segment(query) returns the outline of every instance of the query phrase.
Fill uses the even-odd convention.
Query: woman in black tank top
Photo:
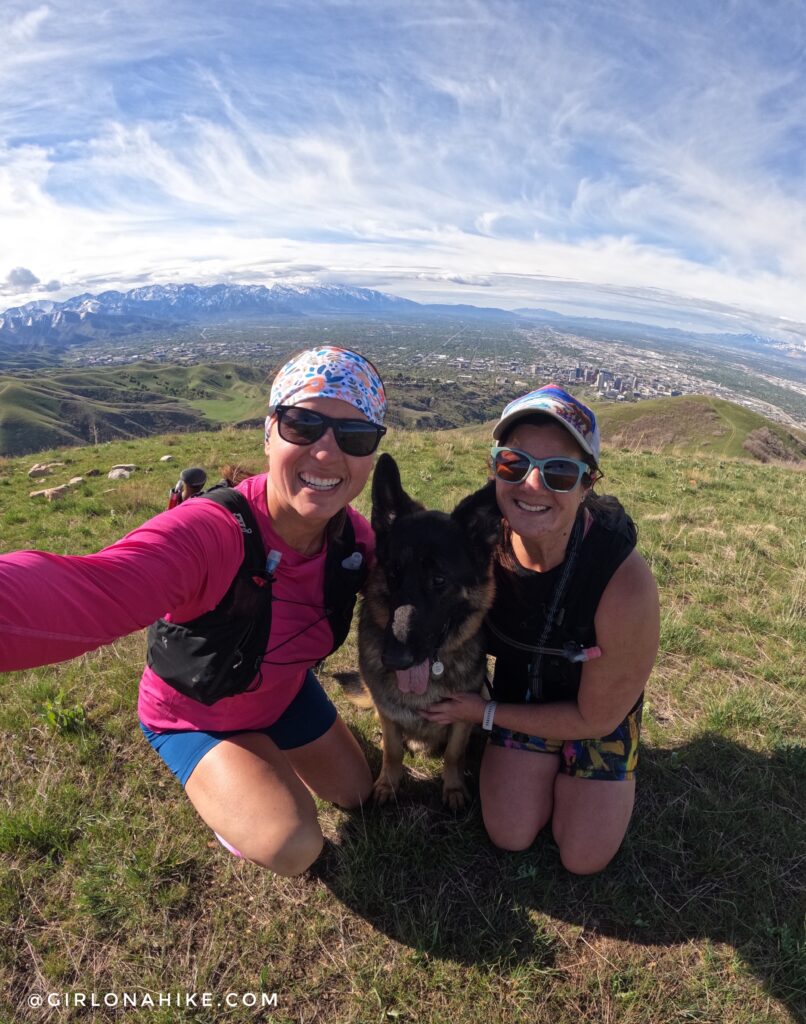
[[[526,849],[550,820],[563,863],[572,873],[589,874],[604,869],[619,848],[632,815],[642,696],[657,653],[659,626],[657,588],[648,566],[635,549],[636,531],[631,519],[615,499],[597,497],[591,489],[599,476],[600,437],[594,412],[562,389],[552,384],[509,403],[494,430],[492,454],[497,504],[502,517],[501,541],[495,556],[496,601],[487,619],[488,649],[496,658],[490,701],[467,693],[431,706],[424,715],[436,722],[468,721],[482,725],[490,737],[482,762],[480,788],[483,817],[490,839],[502,849]]]

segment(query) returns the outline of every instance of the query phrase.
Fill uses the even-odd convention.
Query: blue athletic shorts
[[[283,751],[303,746],[319,738],[327,732],[336,720],[337,710],[310,669],[298,694],[276,722],[264,728],[214,732],[182,730],[155,733],[141,722],[141,728],[147,740],[182,784],[184,786],[198,763],[210,749],[225,739],[248,732],[260,732],[267,736]]]

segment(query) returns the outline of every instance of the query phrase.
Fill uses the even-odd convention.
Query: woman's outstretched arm
[[[69,659],[142,628],[169,612],[178,621],[190,619],[214,607],[226,592],[244,556],[241,532],[230,512],[213,502],[195,499],[172,510],[161,513],[109,547],[88,556],[67,556],[35,551],[20,551],[0,556],[0,671],[22,669]]]

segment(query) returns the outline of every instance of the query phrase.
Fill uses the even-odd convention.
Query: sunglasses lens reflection
[[[302,409],[291,408],[283,412],[279,420],[280,434],[286,441],[296,444],[307,445],[316,441],[324,434],[326,426],[321,417],[315,413]]]
[[[301,445],[310,445],[321,438],[329,426],[333,428],[336,441],[340,449],[347,455],[362,457],[372,454],[377,447],[384,432],[382,428],[368,421],[330,418],[301,407],[284,408],[278,415],[278,429],[281,437],[290,443]]]
[[[365,456],[374,452],[380,440],[381,435],[377,426],[373,424],[354,420],[347,420],[339,424],[336,435],[340,447],[347,454],[358,456]]]
[[[579,482],[584,471],[576,461],[563,458],[552,458],[544,461],[531,459],[524,454],[515,450],[503,449],[494,456],[494,472],[499,479],[509,483],[522,483],[534,467],[539,469],[544,486],[550,490],[558,492],[567,492],[573,490]]]
[[[547,487],[553,490],[562,492],[573,490],[580,478],[580,472],[577,464],[568,460],[556,459],[546,463],[543,468],[543,478]]]
[[[495,457],[495,471],[497,476],[505,481],[513,483],[521,482],[528,474],[530,467],[529,461],[517,453],[509,451],[502,451]]]

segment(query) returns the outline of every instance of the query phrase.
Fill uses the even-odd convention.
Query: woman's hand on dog
[[[419,712],[420,717],[440,725],[449,725],[455,722],[467,722],[471,724],[482,724],[484,709],[487,703],[479,694],[465,693],[455,693]]]

